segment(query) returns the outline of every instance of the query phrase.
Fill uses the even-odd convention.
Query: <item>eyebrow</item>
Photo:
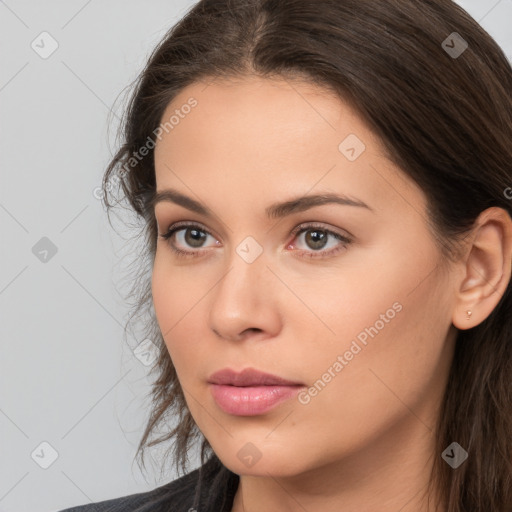
[[[323,193],[325,194],[308,195],[295,198],[284,202],[272,204],[264,210],[269,219],[282,218],[291,214],[305,211],[311,208],[328,204],[337,204],[365,208],[373,212],[372,208],[362,201],[343,195],[339,195],[331,193]],[[174,189],[165,189],[159,192],[155,192],[150,202],[150,206],[153,210],[159,202],[171,202],[209,218],[215,217],[212,211],[206,206]]]

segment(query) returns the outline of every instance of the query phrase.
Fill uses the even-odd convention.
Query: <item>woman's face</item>
[[[169,239],[158,238],[151,289],[157,318],[193,418],[223,463],[237,474],[290,476],[361,455],[372,446],[380,455],[397,449],[397,436],[403,440],[403,450],[419,450],[417,439],[430,439],[452,357],[455,328],[450,324],[454,305],[453,272],[442,257],[427,223],[426,200],[422,191],[384,156],[382,145],[350,107],[324,90],[304,83],[250,78],[238,82],[196,83],[186,88],[167,108],[161,123],[169,122],[155,148],[157,192],[171,190],[189,198],[188,205],[199,203],[205,211],[194,211],[183,201],[172,202],[170,193],[154,206],[159,235],[180,222],[179,230]],[[252,384],[251,389],[210,383],[212,374],[227,367],[237,373],[249,367],[298,384],[293,387]],[[320,201],[337,195],[347,201]],[[172,246],[193,256],[184,256],[173,252]]]

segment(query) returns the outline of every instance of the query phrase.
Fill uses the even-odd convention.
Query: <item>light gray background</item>
[[[145,478],[133,458],[148,414],[149,370],[131,351],[143,340],[135,337],[122,338],[128,308],[122,297],[126,268],[123,257],[129,258],[136,248],[109,227],[105,214],[94,193],[115,147],[117,120],[123,105],[119,94],[134,80],[152,49],[167,30],[196,2],[189,0],[122,1],[118,0],[53,0],[45,1],[0,0],[0,116],[1,122],[0,155],[1,186],[0,191],[1,254],[0,275],[0,512],[49,512],[75,505],[149,490],[177,477],[171,468],[161,480],[157,464],[149,465]],[[482,25],[512,58],[512,0],[462,0],[458,1]],[[45,236],[57,247],[57,253],[43,262],[33,253],[33,247]],[[51,48],[51,40],[40,35],[45,30],[58,44],[58,49],[45,60],[30,46],[34,40],[41,52]],[[109,134],[107,130],[108,113],[114,107]],[[40,467],[51,463],[54,449],[57,457],[46,470]]]

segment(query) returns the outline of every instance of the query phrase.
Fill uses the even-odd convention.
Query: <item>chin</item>
[[[268,447],[256,452],[254,445],[248,443],[234,453],[226,454],[224,450],[217,454],[222,463],[231,471],[239,475],[268,477],[270,475],[276,478],[292,477],[308,470],[305,462],[304,455],[294,448],[292,450],[292,454],[286,453],[288,450],[281,451]]]

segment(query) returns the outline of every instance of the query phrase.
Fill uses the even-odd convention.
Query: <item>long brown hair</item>
[[[340,98],[349,103],[382,141],[392,161],[420,186],[428,198],[428,216],[447,259],[455,257],[457,245],[482,211],[491,206],[503,207],[512,217],[511,189],[512,183],[512,68],[500,47],[476,21],[451,0],[201,0],[164,37],[149,58],[134,87],[122,127],[123,141],[104,174],[104,200],[108,210],[113,206],[112,180],[116,175],[124,199],[143,222],[145,261],[133,292],[136,296],[134,315],[144,313],[147,336],[162,349],[152,369],[157,375],[152,386],[152,411],[137,451],[144,465],[144,449],[171,439],[175,467],[186,472],[189,446],[194,439],[201,440],[201,462],[212,451],[191,415],[152,310],[150,274],[156,247],[157,229],[151,202],[156,187],[153,150],[164,110],[177,94],[196,81],[253,74],[269,78],[273,76],[304,77],[312,83],[336,91]],[[436,430],[437,442],[431,485],[439,491],[446,512],[510,512],[512,508],[512,301],[510,282],[504,295],[489,317],[476,327],[458,332],[454,358]],[[440,456],[454,440],[470,454],[467,460],[454,470]],[[150,151],[141,159],[139,152],[144,145]],[[158,426],[165,426],[163,435],[154,436]],[[165,420],[170,419],[178,422],[171,430]]]

